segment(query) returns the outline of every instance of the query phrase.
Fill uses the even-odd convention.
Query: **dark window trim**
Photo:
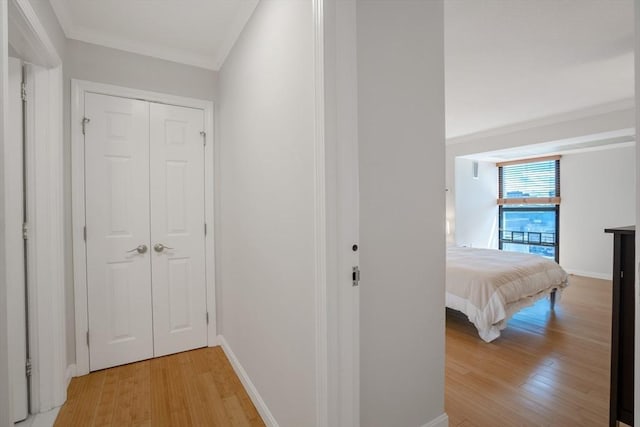
[[[559,263],[560,231],[560,205],[535,207],[531,206],[516,207],[510,206],[509,207],[500,205],[499,208],[499,234],[498,239],[499,249],[503,250],[503,243],[514,244],[522,244],[531,246],[550,247],[555,247],[555,261]],[[504,211],[527,212],[538,212],[543,211],[548,212],[550,211],[555,212],[555,227],[556,231],[555,235],[554,244],[542,243],[539,244],[528,241],[519,241],[512,239],[503,239],[504,232],[509,230],[503,230],[503,213]],[[517,232],[519,233],[546,234],[539,232]]]
[[[525,199],[524,203],[530,203],[517,206],[510,204],[503,204],[499,201],[509,199],[503,199],[503,167],[511,165],[509,163],[503,164],[498,164],[498,189],[499,197],[498,201],[499,207],[499,220],[498,239],[499,249],[503,250],[503,243],[518,244],[523,244],[531,246],[555,247],[555,261],[559,263],[560,230],[560,156],[553,158],[541,158],[531,159],[530,163],[551,160],[555,161],[555,171],[556,181],[555,185],[557,202],[555,205],[535,205],[535,198],[530,198],[530,202]],[[537,232],[518,232],[523,234],[520,239],[514,240],[513,236],[509,239],[504,239],[504,233],[510,230],[503,230],[503,212],[510,212],[508,211],[530,212],[551,211],[555,211],[555,233],[554,244],[542,243],[542,236],[540,236],[540,243],[531,243],[529,234],[541,234]],[[518,161],[517,164],[528,163],[527,161]]]

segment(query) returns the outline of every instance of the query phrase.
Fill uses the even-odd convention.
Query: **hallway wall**
[[[360,0],[357,4],[358,91],[360,190],[360,257],[362,273],[360,309],[360,355],[361,425],[368,427],[446,425],[444,409],[445,178],[444,32],[443,1],[378,1]]]
[[[261,1],[220,71],[219,136],[220,180],[219,227],[216,231],[218,263],[218,295],[223,304],[222,311],[218,313],[219,331],[225,338],[280,426],[309,426],[316,417],[316,342],[314,268],[315,243],[314,238],[314,82],[312,2],[308,1]]]

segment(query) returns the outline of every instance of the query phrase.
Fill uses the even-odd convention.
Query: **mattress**
[[[500,336],[500,330],[504,329],[508,320],[519,310],[536,302],[556,289],[560,291],[568,285],[568,275],[556,262],[536,255],[487,249],[451,247],[447,249],[446,286],[446,306],[464,313],[476,327],[481,338],[487,342],[493,341]]]

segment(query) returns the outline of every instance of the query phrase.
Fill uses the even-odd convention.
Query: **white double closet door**
[[[87,92],[85,100],[85,190],[86,240],[90,367],[92,371],[205,346],[207,342],[207,320],[205,268],[205,223],[203,110],[155,103]]]

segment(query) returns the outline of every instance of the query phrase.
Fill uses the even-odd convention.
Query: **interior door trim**
[[[32,100],[27,130],[31,141],[47,142],[33,144],[26,157],[27,168],[29,175],[31,221],[29,235],[30,246],[38,249],[29,251],[28,271],[31,278],[29,294],[29,341],[31,348],[31,412],[35,413],[62,405],[66,399],[67,384],[65,380],[65,370],[67,366],[65,324],[65,291],[63,241],[64,215],[62,202],[63,197],[63,87],[62,58],[29,0],[0,1],[0,41],[3,46],[0,50],[0,61],[3,65],[0,75],[0,133],[5,139],[7,131],[7,115],[8,107],[6,66],[8,58],[7,45],[11,45],[19,56],[33,67],[34,72],[33,81],[38,85],[26,93]],[[7,331],[0,332],[0,395],[9,395],[11,391],[7,380]],[[0,425],[12,425],[12,406],[3,400],[0,404]],[[4,262],[5,241],[0,237],[0,275],[5,276]],[[0,285],[0,304],[6,304],[6,290]],[[4,209],[4,200],[0,200],[0,209]],[[0,323],[5,330],[6,322],[0,319]],[[0,185],[11,184],[0,179]]]
[[[92,93],[136,99],[152,102],[204,110],[205,178],[205,220],[208,228],[205,237],[205,264],[207,307],[209,322],[207,326],[207,346],[218,346],[216,318],[215,259],[214,246],[215,214],[214,216],[216,187],[215,173],[216,147],[214,136],[214,105],[212,101],[177,96],[87,81],[72,79],[71,118],[72,196],[72,233],[74,266],[73,270],[75,315],[76,376],[89,374],[89,347],[87,341],[88,322],[87,301],[87,271],[84,235],[85,219],[85,204],[84,141],[83,126],[85,93]]]

